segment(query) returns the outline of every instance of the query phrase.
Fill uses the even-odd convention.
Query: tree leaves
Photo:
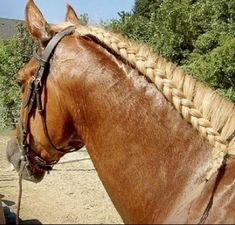
[[[1,57],[0,64],[0,127],[14,126],[16,122],[16,118],[18,118],[19,109],[20,105],[19,94],[20,92],[15,79],[18,71],[29,59],[32,54],[35,45],[29,36],[24,24],[20,23],[17,27],[18,32],[15,38],[6,40],[0,40],[0,59]]]
[[[235,0],[179,0],[175,1],[169,0],[156,1],[140,0],[136,0],[134,10],[129,13],[122,13],[120,20],[112,20],[109,26],[113,31],[121,32],[125,36],[131,39],[147,43],[156,53],[176,63],[186,71],[213,88],[218,90],[219,93],[235,101],[235,86],[234,82],[235,72],[234,40],[235,34]]]

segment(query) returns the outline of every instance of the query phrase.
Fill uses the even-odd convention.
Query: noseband
[[[33,56],[39,61],[39,65],[34,75],[31,79],[28,85],[28,93],[26,98],[23,104],[23,108],[25,108],[26,112],[25,116],[24,121],[20,120],[19,124],[20,130],[20,141],[18,138],[18,142],[21,152],[21,161],[25,161],[28,165],[33,162],[37,164],[40,169],[46,171],[52,170],[53,165],[54,165],[59,161],[47,162],[33,151],[29,149],[31,149],[28,143],[27,144],[27,139],[30,133],[29,121],[33,111],[37,109],[40,115],[42,123],[45,136],[47,139],[50,146],[52,150],[62,153],[73,152],[79,149],[70,149],[70,150],[55,146],[52,141],[49,135],[46,123],[45,112],[42,106],[41,97],[42,90],[43,86],[43,82],[46,78],[48,74],[49,66],[49,62],[53,54],[54,50],[60,41],[66,36],[72,34],[75,30],[75,26],[69,26],[57,34],[51,39],[46,47],[40,56],[35,52]]]

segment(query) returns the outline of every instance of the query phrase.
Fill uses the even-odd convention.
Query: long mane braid
[[[201,135],[208,140],[213,147],[212,154],[212,164],[210,169],[206,175],[206,180],[209,180],[212,175],[223,165],[225,157],[231,154],[231,155],[235,155],[235,104],[223,98],[212,90],[185,73],[173,63],[169,62],[153,53],[147,48],[142,45],[130,42],[119,35],[109,32],[104,29],[98,27],[77,25],[77,28],[74,35],[78,36],[88,36],[97,40],[101,43],[106,46],[129,63],[142,74],[150,79],[169,102],[171,102],[176,109],[194,128],[198,130]],[[71,24],[69,23],[65,23],[54,26],[53,28],[56,32]]]

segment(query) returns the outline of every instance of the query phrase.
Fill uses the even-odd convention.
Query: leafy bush
[[[158,54],[176,63],[180,66],[187,72],[191,74],[201,81],[214,88],[221,94],[235,101],[235,58],[234,54],[235,22],[235,0],[186,0],[182,1],[162,0],[136,0],[134,8],[132,12],[121,12],[119,20],[113,20],[106,26],[115,31],[120,32],[128,38],[146,43]]]
[[[19,69],[27,62],[33,51],[35,45],[31,39],[25,27],[21,22],[17,26],[18,32],[15,38],[6,40],[0,40],[0,59],[1,57],[0,64],[0,127],[13,126],[15,125],[16,119],[18,116],[20,102],[19,99],[19,89],[15,81],[16,75]]]
[[[197,53],[191,54],[187,62],[183,68],[187,71],[193,74],[199,80],[203,82],[216,89],[221,94],[235,101],[235,38],[229,38],[222,41],[218,47],[205,54],[201,54]]]

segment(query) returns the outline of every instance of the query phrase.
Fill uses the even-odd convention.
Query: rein
[[[19,191],[18,196],[17,209],[16,220],[16,224],[18,225],[20,221],[20,216],[19,218],[20,212],[21,203],[23,188],[22,190],[23,174],[23,170],[25,169],[26,165],[26,164],[24,161],[22,164],[21,162],[21,167],[19,173]]]
[[[69,150],[62,147],[56,147],[53,143],[51,139],[47,128],[44,109],[43,108],[41,100],[41,95],[43,87],[43,79],[47,78],[49,66],[49,62],[53,54],[54,50],[60,41],[66,36],[72,34],[75,30],[75,26],[69,26],[64,29],[58,33],[51,39],[41,55],[38,55],[35,51],[33,56],[39,61],[39,65],[35,73],[32,77],[28,85],[28,93],[26,99],[23,103],[23,107],[26,111],[24,120],[19,120],[20,138],[17,138],[19,148],[21,155],[20,159],[21,161],[19,173],[19,191],[18,198],[17,211],[16,224],[19,224],[19,219],[20,209],[22,194],[22,187],[23,171],[26,169],[29,176],[31,175],[28,168],[31,166],[35,167],[36,166],[41,170],[48,172],[52,170],[54,165],[59,161],[48,162],[31,149],[28,142],[28,138],[30,133],[30,128],[29,123],[32,112],[37,109],[40,115],[43,128],[45,136],[47,139],[50,146],[53,150],[64,154],[73,152],[79,150],[75,148]]]

